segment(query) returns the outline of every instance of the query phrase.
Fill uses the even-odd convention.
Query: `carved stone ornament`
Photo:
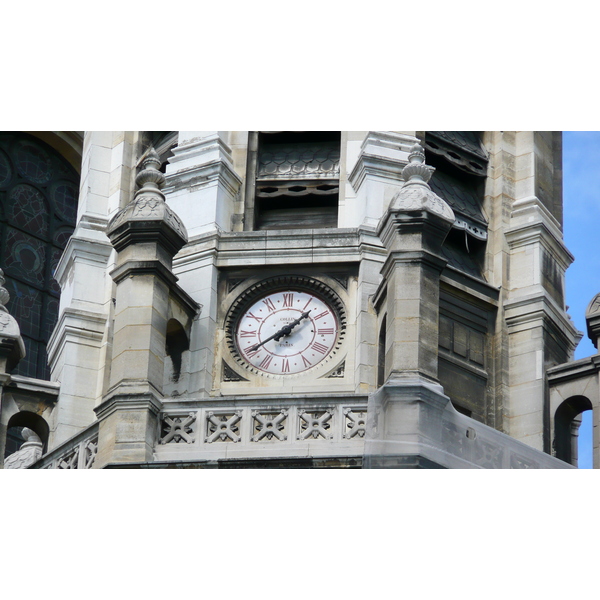
[[[600,312],[600,294],[599,292],[592,300],[589,304],[586,310],[586,317],[588,317],[597,313]]]
[[[401,175],[405,183],[398,193],[394,196],[390,206],[390,210],[397,211],[418,211],[425,210],[439,215],[450,221],[454,222],[455,216],[449,205],[432,191],[428,183],[435,169],[425,164],[425,157],[423,149],[418,143],[412,147],[409,157],[409,162],[404,168]]]
[[[303,440],[311,437],[315,439],[320,437],[326,439],[331,439],[334,437],[328,431],[331,427],[330,421],[333,416],[333,409],[328,409],[324,411],[299,411],[300,423],[300,432],[296,439]]]
[[[275,440],[284,441],[288,438],[284,433],[285,429],[285,422],[288,414],[287,410],[283,409],[277,413],[273,413],[254,411],[252,413],[254,428],[254,434],[251,439],[252,442],[277,439]]]
[[[4,469],[24,469],[35,463],[42,456],[43,446],[42,442],[38,435],[30,429],[24,428],[21,433],[25,441],[19,450],[5,459],[4,464]]]
[[[182,221],[166,203],[164,194],[161,190],[165,182],[165,176],[159,171],[160,161],[156,152],[152,147],[142,162],[142,169],[136,177],[136,182],[139,187],[130,203],[118,212],[110,221],[106,233],[117,250],[135,240],[136,234],[147,240],[150,231],[162,232],[164,238],[168,238],[175,252],[187,242],[188,238],[186,229]]]
[[[164,444],[185,442],[189,444],[193,443],[195,439],[192,426],[196,419],[196,413],[191,412],[186,416],[174,416],[164,415],[162,421],[162,436],[159,443]]]
[[[222,442],[231,442],[235,443],[240,441],[239,428],[238,424],[242,417],[242,411],[237,411],[227,414],[216,414],[211,411],[207,413],[207,435],[205,439],[205,443]]]
[[[18,363],[26,354],[24,343],[20,333],[20,329],[16,320],[8,311],[5,305],[10,300],[10,295],[4,286],[5,282],[3,271],[0,268],[0,373],[9,373],[15,368]]]
[[[20,336],[20,330],[16,320],[9,313],[5,305],[9,302],[10,296],[4,285],[5,281],[4,275],[2,269],[0,269],[0,335],[3,337],[15,337]]]
[[[346,430],[342,437],[349,439],[356,437],[362,438],[365,436],[366,428],[367,414],[366,410],[355,412],[350,408],[347,408],[343,410],[346,420]]]

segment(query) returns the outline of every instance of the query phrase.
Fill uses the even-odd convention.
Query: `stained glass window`
[[[27,354],[13,372],[22,375],[48,380],[50,375],[47,363],[46,344],[57,321],[60,288],[52,276],[66,244],[73,231],[76,219],[79,176],[67,161],[48,145],[33,136],[21,133],[0,132],[0,267],[4,270],[7,289],[12,297],[6,307],[19,323]]]

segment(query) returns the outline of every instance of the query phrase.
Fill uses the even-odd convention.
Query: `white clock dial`
[[[335,348],[338,337],[338,322],[335,312],[324,300],[308,291],[290,289],[271,293],[260,298],[244,311],[238,321],[235,336],[238,351],[245,362],[266,373],[277,375],[289,375],[303,372],[315,366],[328,357]]]

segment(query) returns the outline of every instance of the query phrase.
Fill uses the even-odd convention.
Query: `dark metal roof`
[[[287,144],[265,144],[261,146],[258,159],[257,180],[300,179],[338,179],[340,170],[340,147],[339,142],[302,142]]]
[[[483,146],[477,132],[459,132],[446,131],[442,132],[426,132],[425,145],[426,149],[435,154],[443,157],[453,165],[461,170],[473,175],[481,176],[485,176],[487,172],[488,153]]]
[[[479,279],[485,281],[483,277],[480,269],[475,260],[468,254],[466,250],[461,250],[452,244],[445,243],[442,247],[442,254],[447,261],[449,265],[461,271]]]

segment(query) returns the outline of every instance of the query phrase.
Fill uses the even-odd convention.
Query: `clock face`
[[[314,367],[329,357],[336,347],[339,337],[339,324],[335,309],[325,299],[309,290],[297,289],[284,289],[261,296],[243,310],[238,320],[234,335],[238,353],[244,362],[264,373],[283,376],[301,373]]]

